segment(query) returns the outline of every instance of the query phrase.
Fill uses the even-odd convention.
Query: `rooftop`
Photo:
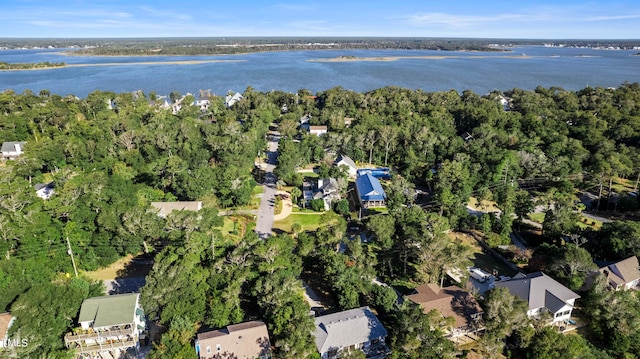
[[[632,282],[640,277],[640,267],[637,256],[633,256],[605,267],[601,268],[599,271],[607,275],[608,279],[618,285]]]
[[[369,173],[367,173],[358,177],[355,182],[358,192],[360,196],[363,201],[380,201],[384,200],[386,196],[384,191],[379,181],[373,176]]]
[[[108,327],[133,323],[138,302],[139,294],[137,293],[124,294],[96,297],[85,299],[82,304],[79,315],[78,322],[93,322],[92,327],[97,328]]]
[[[519,274],[507,281],[494,282],[496,286],[507,288],[513,294],[528,302],[529,306],[529,310],[545,307],[550,311],[555,313],[568,303],[570,300],[579,298],[580,296],[555,280],[541,272],[535,272],[527,275]]]
[[[416,293],[405,297],[409,300],[421,306],[426,314],[433,309],[437,310],[445,317],[453,317],[455,320],[455,327],[458,328],[471,324],[471,316],[483,312],[481,308],[473,296],[468,292],[455,286],[451,286],[442,288],[435,284],[423,284],[415,289]]]
[[[9,326],[13,319],[13,318],[10,313],[6,312],[4,313],[0,313],[0,341],[5,338],[8,332]]]
[[[158,215],[165,217],[175,210],[180,210],[199,211],[202,207],[202,202],[198,201],[183,201],[179,202],[150,202],[151,206],[159,210]]]
[[[325,353],[331,348],[343,348],[377,339],[387,337],[387,331],[375,315],[371,311],[368,307],[358,308],[322,316],[315,318],[315,340],[317,348],[320,353]]]
[[[200,358],[210,358],[219,353],[216,349],[219,344],[221,353],[229,353],[228,357],[241,358],[249,358],[260,357],[268,354],[270,347],[270,343],[267,328],[265,323],[261,321],[252,321],[248,322],[226,326],[226,328],[204,332],[197,335],[198,344],[200,348]],[[206,347],[211,349],[211,353],[207,353]]]

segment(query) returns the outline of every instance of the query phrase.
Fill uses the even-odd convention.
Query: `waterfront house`
[[[72,333],[66,334],[64,338],[66,347],[75,351],[79,357],[111,357],[116,358],[124,356],[131,352],[138,354],[139,341],[144,335],[145,326],[144,311],[140,305],[138,293],[123,294],[88,298],[83,301],[78,318],[79,328],[74,329]]]
[[[191,211],[199,211],[202,207],[202,202],[198,201],[180,201],[176,202],[151,202],[150,205],[158,211],[158,216],[165,218],[173,211],[180,211],[184,210]]]
[[[243,99],[243,95],[237,92],[233,95],[230,95],[230,94],[225,97],[225,106],[228,108],[230,108],[236,103]]]
[[[326,315],[315,318],[315,329],[314,336],[317,349],[323,359],[335,358],[339,352],[359,350],[363,351],[368,358],[382,358],[390,352],[384,340],[387,336],[387,331],[382,324],[374,314],[368,307],[362,307],[354,309]]]
[[[546,324],[551,325],[560,325],[567,320],[571,320],[571,314],[575,304],[575,300],[580,296],[555,280],[542,272],[536,272],[529,274],[518,273],[511,280],[494,282],[496,287],[505,287],[514,295],[520,298],[528,303],[528,316],[534,318],[538,319],[547,314],[551,314],[551,320]]]
[[[355,183],[360,205],[364,208],[385,207],[385,203],[386,195],[379,181],[370,172],[357,177]]]
[[[475,332],[483,329],[482,324],[482,317],[483,311],[473,296],[468,292],[456,286],[452,286],[440,288],[437,284],[422,284],[416,288],[413,294],[406,296],[406,299],[420,306],[425,314],[435,310],[439,312],[443,318],[450,317],[454,319],[454,323],[452,327],[446,329],[446,333],[449,338],[453,339],[471,332]]]
[[[270,358],[270,348],[271,346],[266,324],[261,321],[251,321],[238,324],[230,325],[225,328],[221,329],[203,332],[198,334],[195,344],[196,353],[200,359],[266,359]]]
[[[24,152],[24,147],[27,142],[22,141],[18,142],[3,142],[1,147],[2,159],[5,160],[14,160],[21,156]]]

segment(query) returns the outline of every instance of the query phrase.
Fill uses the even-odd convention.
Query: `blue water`
[[[631,56],[639,51],[562,48],[547,48],[540,46],[526,46],[512,49],[511,53],[454,52],[410,50],[326,50],[258,53],[243,55],[219,56],[104,57],[64,56],[57,50],[0,50],[0,62],[65,62],[69,64],[95,64],[206,60],[243,60],[239,62],[223,62],[185,65],[165,64],[139,64],[123,66],[95,66],[23,71],[0,71],[0,91],[10,89],[20,93],[27,89],[36,93],[44,89],[60,95],[72,94],[83,97],[95,90],[122,92],[142,90],[146,93],[168,94],[172,91],[197,93],[201,89],[210,89],[214,94],[223,95],[231,90],[243,92],[249,85],[259,91],[281,90],[294,92],[300,89],[307,89],[314,93],[338,86],[362,92],[388,86],[396,86],[427,91],[470,90],[481,95],[493,90],[503,91],[518,88],[531,90],[538,86],[549,87],[555,86],[570,90],[577,90],[589,86],[615,87],[625,82],[640,82],[640,56]],[[444,59],[400,59],[396,61],[313,62],[308,60],[334,58],[338,56],[379,57],[406,56],[457,56]]]

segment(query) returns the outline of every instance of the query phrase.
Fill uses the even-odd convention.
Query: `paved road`
[[[271,236],[274,217],[274,211],[276,191],[276,187],[277,177],[272,173],[276,165],[278,153],[278,140],[279,136],[270,136],[270,141],[268,142],[267,163],[263,168],[265,173],[263,183],[263,192],[257,216],[256,231],[260,238],[265,239]]]
[[[126,278],[120,278],[109,280],[104,280],[103,282],[105,286],[107,295],[121,294],[128,293],[139,293],[141,288],[145,285],[146,282],[145,277],[130,277]]]

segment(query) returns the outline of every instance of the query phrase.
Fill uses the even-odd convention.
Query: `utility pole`
[[[66,237],[66,241],[68,246],[68,253],[71,257],[72,262],[74,270],[75,276],[77,279],[78,275],[78,274],[74,258],[73,254],[68,237]]]

